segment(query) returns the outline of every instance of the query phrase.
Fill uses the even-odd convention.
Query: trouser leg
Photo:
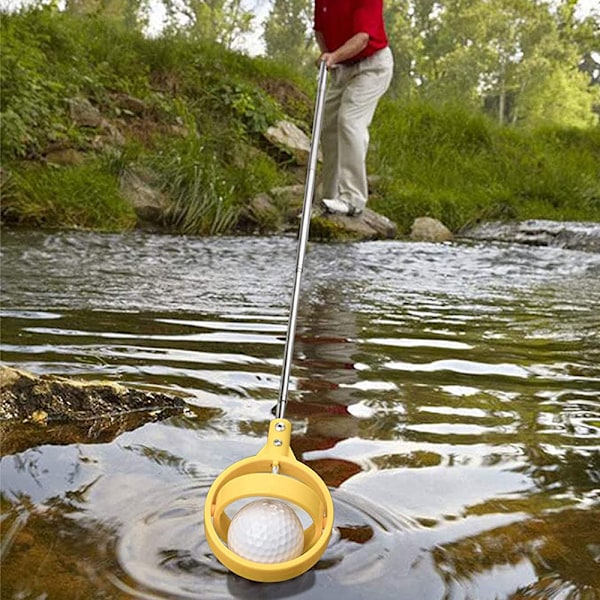
[[[338,149],[338,116],[344,90],[341,81],[342,69],[333,69],[330,75],[330,84],[327,88],[324,109],[321,136],[321,148],[323,157],[322,176],[322,198],[337,198],[339,194],[338,186],[339,182]]]
[[[323,198],[338,198],[361,210],[367,202],[368,192],[366,162],[369,140],[368,129],[373,117],[378,101],[390,85],[393,67],[393,61],[390,49],[386,48],[361,62],[349,67],[341,67],[339,71],[333,75],[326,101],[322,134],[323,168]]]

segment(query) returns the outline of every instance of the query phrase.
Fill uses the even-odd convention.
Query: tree
[[[291,64],[312,65],[315,52],[309,51],[313,42],[312,27],[312,0],[274,0],[272,8],[265,24],[264,37],[267,56],[281,62],[285,62]]]
[[[167,17],[167,27],[174,30],[185,30],[190,36],[206,42],[217,42],[230,49],[241,35],[250,31],[253,20],[253,14],[242,6],[242,0],[161,0],[166,9]]]
[[[149,0],[67,0],[65,4],[65,10],[78,14],[98,14],[121,22],[128,28],[142,29],[147,23],[147,19],[149,8]]]
[[[386,11],[388,29],[397,64],[395,73],[400,79],[400,87],[431,101],[457,101],[474,109],[491,108],[500,123],[523,121],[536,122],[550,120],[565,124],[586,126],[591,123],[593,97],[584,78],[577,71],[585,50],[591,52],[598,38],[597,20],[577,21],[575,15],[576,0],[561,0],[555,9],[543,0],[392,0]]]
[[[576,126],[585,127],[593,125],[595,118],[592,110],[594,98],[593,91],[585,75],[580,72],[578,66],[583,56],[583,48],[581,35],[582,25],[575,17],[576,0],[563,0],[557,7],[556,11],[552,12],[547,5],[537,4],[532,20],[532,24],[524,33],[521,40],[521,46],[523,57],[516,65],[514,77],[519,86],[515,108],[512,117],[512,121],[523,120],[530,124],[545,123],[549,122],[566,126]]]
[[[531,124],[553,123],[569,127],[588,127],[593,125],[595,121],[593,110],[594,97],[593,92],[587,85],[586,76],[574,68],[566,69],[562,65],[554,64],[549,67],[542,76],[531,79],[521,94],[517,107],[518,111],[515,115]]]
[[[392,90],[395,95],[407,99],[413,95],[419,83],[416,68],[417,62],[423,51],[423,38],[416,33],[419,28],[419,11],[423,10],[424,5],[428,5],[426,11],[429,15],[435,0],[429,0],[416,5],[410,0],[397,0],[384,4],[384,18],[386,25],[386,29],[394,57],[394,74],[392,82]]]

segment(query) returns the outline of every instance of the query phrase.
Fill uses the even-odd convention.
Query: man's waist
[[[370,58],[384,49],[387,48],[387,44],[386,46],[379,48],[375,48],[368,52],[369,53],[362,52],[357,56],[342,62],[341,64],[344,66],[353,66],[357,64],[362,62],[367,59]]]
[[[367,56],[360,56],[362,57],[357,58],[353,58],[342,62],[341,64],[345,66],[352,66],[357,64],[361,62],[367,58]],[[372,56],[370,55],[369,55],[368,56]]]

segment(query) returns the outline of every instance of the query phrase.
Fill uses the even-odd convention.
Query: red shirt
[[[315,0],[314,29],[322,33],[328,52],[332,52],[336,50],[357,33],[363,32],[369,34],[369,41],[365,49],[350,60],[358,60],[365,58],[386,47],[388,43],[383,20],[383,0]]]

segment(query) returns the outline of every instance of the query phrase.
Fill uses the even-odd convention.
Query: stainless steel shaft
[[[278,402],[276,408],[276,418],[283,418],[287,404],[291,366],[293,357],[295,336],[301,281],[310,225],[312,203],[314,194],[319,141],[321,132],[322,118],[326,86],[327,70],[325,63],[321,62],[319,68],[317,94],[312,129],[312,135],[309,154],[306,183],[305,187],[296,260],[296,267],[286,339]]]

